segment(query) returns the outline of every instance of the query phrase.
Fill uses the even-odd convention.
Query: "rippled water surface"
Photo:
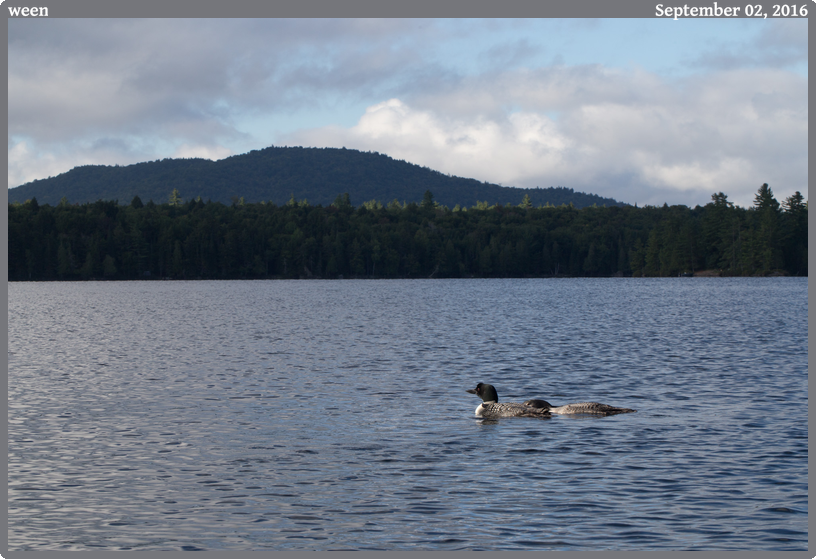
[[[11,283],[8,287],[9,549],[61,549],[203,550],[236,549],[807,549],[807,278],[685,279]],[[589,400],[638,409],[637,413],[606,417],[511,418],[488,423],[472,416],[479,399],[464,391],[480,382],[494,383],[503,402],[539,397],[556,404]]]

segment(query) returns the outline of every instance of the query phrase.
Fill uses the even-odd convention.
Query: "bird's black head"
[[[498,402],[498,397],[496,389],[492,385],[483,383],[478,383],[475,389],[470,389],[465,392],[478,395],[484,402]]]

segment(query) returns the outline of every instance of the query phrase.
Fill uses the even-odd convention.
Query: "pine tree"
[[[712,202],[705,206],[706,211],[702,220],[702,231],[706,250],[703,256],[705,268],[728,269],[736,267],[737,252],[740,236],[740,226],[737,211],[732,202],[727,200],[727,195],[721,192],[712,195]]]
[[[771,210],[777,211],[780,205],[774,197],[771,189],[767,183],[764,183],[759,189],[755,197],[755,207],[760,210],[773,209]]]
[[[350,196],[348,192],[341,195],[338,195],[332,204],[332,206],[342,209],[347,209],[351,208]]]
[[[783,226],[782,243],[784,247],[785,263],[786,269],[797,275],[807,274],[807,248],[808,244],[807,233],[808,226],[807,203],[803,201],[803,196],[797,191],[783,202],[782,206],[784,210],[783,218]]]
[[[424,194],[423,200],[420,206],[424,209],[430,209],[434,208],[433,195],[430,190],[426,190]]]
[[[169,200],[169,204],[172,206],[180,206],[182,203],[182,199],[178,190],[174,188],[170,195]]]
[[[804,201],[803,197],[799,191],[797,191],[792,195],[784,200],[782,206],[785,212],[794,215],[798,215],[802,212],[807,210],[807,205]]]
[[[765,182],[760,188],[755,198],[755,207],[758,213],[759,225],[757,239],[760,269],[761,273],[768,273],[782,267],[783,261],[782,254],[780,250],[779,209],[780,203],[774,198],[771,188]]]

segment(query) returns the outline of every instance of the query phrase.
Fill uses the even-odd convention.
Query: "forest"
[[[195,199],[183,200],[178,190],[170,192],[165,203],[144,202],[137,196],[126,206],[111,200],[72,205],[65,199],[52,206],[33,199],[9,204],[9,280],[174,279],[546,277],[672,276],[700,274],[724,276],[807,275],[807,203],[798,191],[780,204],[767,184],[761,185],[750,208],[737,207],[722,193],[713,194],[710,203],[692,208],[684,206],[595,206],[578,209],[569,205],[534,207],[527,195],[515,205],[480,202],[470,207],[440,205],[428,189],[420,202],[366,202],[354,207],[348,194],[339,195],[329,206],[317,205],[293,198],[281,205],[236,199],[230,204]]]

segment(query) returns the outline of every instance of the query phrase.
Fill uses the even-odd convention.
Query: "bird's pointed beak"
[[[468,393],[475,394],[477,394],[476,389],[470,389],[465,391]]]

